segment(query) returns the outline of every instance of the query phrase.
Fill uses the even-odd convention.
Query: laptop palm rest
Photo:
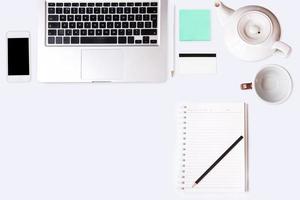
[[[122,80],[124,77],[124,54],[122,50],[102,50],[88,49],[86,50],[82,50],[81,54],[82,58],[81,57],[82,79],[85,81],[115,81]]]

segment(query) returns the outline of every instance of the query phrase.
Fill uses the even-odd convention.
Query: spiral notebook
[[[180,171],[178,183],[179,183],[178,189],[185,191],[211,193],[222,192],[246,192],[248,189],[248,150],[247,146],[248,141],[247,126],[247,105],[243,103],[227,103],[223,104],[187,104],[180,106],[178,116],[179,118],[178,127],[180,146]],[[241,136],[245,138],[194,188],[191,188],[195,182],[224,152],[229,147]]]

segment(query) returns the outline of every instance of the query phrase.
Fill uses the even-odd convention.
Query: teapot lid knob
[[[215,3],[215,7],[220,7],[221,5],[221,1],[220,0],[216,0]]]

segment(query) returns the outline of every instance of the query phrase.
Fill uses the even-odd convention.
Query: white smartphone
[[[7,35],[7,67],[8,65],[7,72],[7,80],[10,82],[26,82],[30,81],[31,77],[30,74],[30,36],[29,32],[8,32]]]

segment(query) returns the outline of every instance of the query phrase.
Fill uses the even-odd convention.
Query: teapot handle
[[[279,41],[275,42],[272,48],[277,51],[281,52],[283,56],[283,57],[287,58],[291,53],[292,52],[292,48],[290,46],[283,42]]]

